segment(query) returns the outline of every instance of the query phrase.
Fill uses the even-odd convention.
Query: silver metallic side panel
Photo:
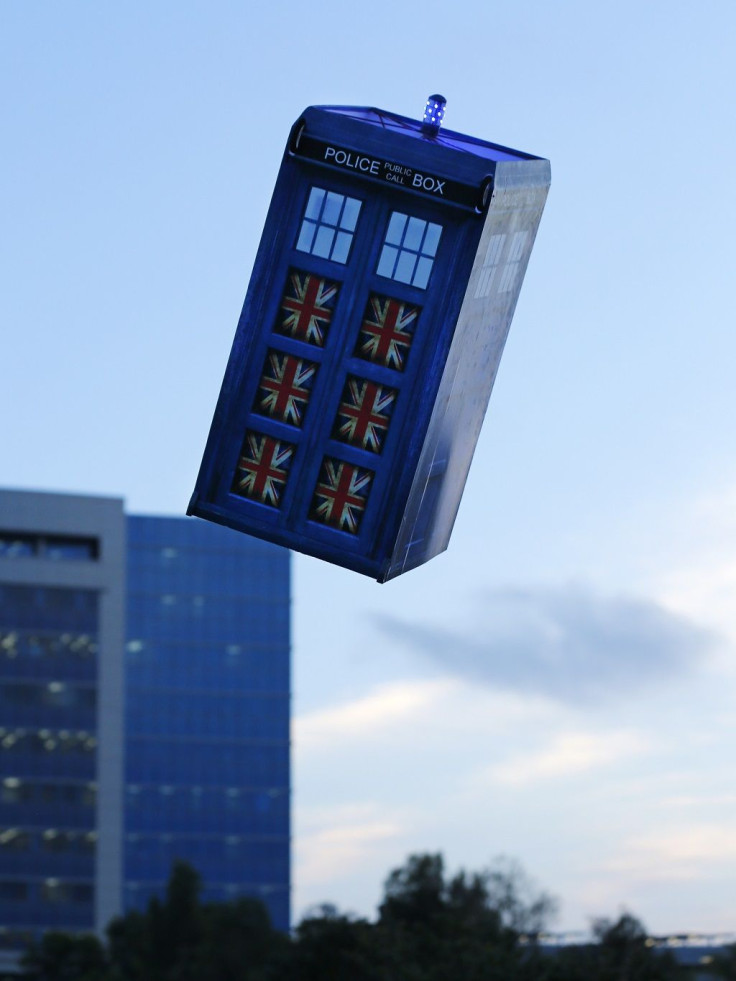
[[[462,494],[537,231],[550,184],[550,167],[546,159],[524,162],[504,162],[497,165],[494,190],[458,320],[392,560],[384,579],[389,579],[424,562],[447,548]]]

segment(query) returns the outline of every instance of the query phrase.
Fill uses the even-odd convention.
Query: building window
[[[500,293],[510,292],[517,280],[518,274],[522,260],[525,254],[527,242],[529,237],[529,231],[521,231],[515,233],[512,237],[506,261],[506,266],[501,277],[498,289]]]
[[[359,200],[317,187],[312,187],[300,229],[296,247],[298,250],[343,264],[347,261],[361,206]]]
[[[41,836],[41,846],[44,851],[57,852],[65,852],[69,851],[89,854],[94,852],[97,837],[95,832],[68,831],[51,828],[44,830]]]
[[[506,234],[497,234],[490,237],[477,283],[474,298],[480,299],[491,296],[493,276],[500,264],[506,238]]]
[[[521,263],[526,253],[530,233],[524,230],[516,232],[510,237],[503,234],[491,236],[477,282],[474,297],[480,299],[489,297],[494,289],[500,294],[511,292],[516,282]],[[509,239],[508,247],[504,257],[504,250]]]
[[[6,777],[0,786],[0,799],[2,803],[22,804],[29,803],[64,803],[86,807],[94,807],[96,803],[96,783],[41,783],[37,781],[23,781],[16,777]]]
[[[93,886],[89,884],[63,881],[53,878],[48,878],[41,884],[40,893],[42,901],[53,903],[77,903],[90,904],[93,899]]]
[[[429,222],[398,212],[393,212],[389,224],[377,269],[377,274],[422,289],[427,287],[443,228],[438,224]]]
[[[99,544],[96,538],[82,537],[74,537],[16,532],[0,530],[0,557],[10,558],[21,557],[36,557],[66,560],[96,560],[99,556]]]
[[[22,902],[28,900],[29,891],[27,882],[13,880],[0,882],[0,901],[7,902]]]
[[[99,556],[99,545],[97,540],[93,538],[76,538],[56,536],[47,536],[45,543],[44,557],[62,560],[96,560]]]
[[[28,786],[16,777],[6,777],[3,781],[0,793],[0,800],[3,803],[19,803],[28,800],[30,795]]]
[[[18,828],[2,828],[0,831],[0,851],[27,851],[30,845],[30,837],[28,833]]]
[[[35,731],[29,731],[25,729],[8,729],[0,726],[0,751],[7,752],[52,752],[58,750],[64,752],[88,753],[94,751],[96,744],[95,738],[85,731],[78,731],[42,729]]]
[[[25,557],[32,556],[36,554],[37,541],[35,536],[20,534],[8,531],[0,531],[0,557],[7,558]]]
[[[10,950],[15,951],[29,947],[35,938],[33,931],[19,928],[0,927],[0,950]]]

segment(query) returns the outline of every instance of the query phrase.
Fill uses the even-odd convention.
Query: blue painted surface
[[[125,908],[144,908],[151,896],[161,895],[176,857],[190,862],[203,877],[203,899],[229,900],[243,894],[263,899],[277,928],[289,927],[290,806],[289,699],[290,680],[289,554],[281,548],[213,526],[174,519],[136,516],[128,518],[128,575],[125,842]]]
[[[510,160],[539,160],[536,156],[443,128],[436,141],[436,145],[465,150],[473,154],[493,161]],[[421,128],[415,120],[382,110],[364,107],[353,107],[325,106],[329,111],[367,122],[382,129],[392,130],[410,138],[422,139]]]
[[[422,134],[422,123],[370,108],[330,107],[309,107],[293,127],[282,163],[189,512],[338,564],[383,581],[417,566],[446,547],[549,182],[547,161],[445,130],[434,139]],[[489,291],[473,317],[487,317],[482,330],[456,330],[475,266],[484,261],[478,251],[500,187],[502,196],[510,187],[531,189],[531,202],[518,202],[518,213],[527,215],[528,233],[509,296],[497,303]],[[401,365],[379,355],[397,311],[414,318]],[[495,230],[510,242],[518,218],[508,193]],[[300,335],[305,308],[320,311],[312,335]],[[473,404],[470,418],[453,407],[470,392]],[[283,410],[285,390],[299,392],[296,409]],[[367,430],[363,435],[369,407],[380,406]],[[451,388],[455,376],[463,379],[462,389]],[[353,218],[344,222],[349,202]]]

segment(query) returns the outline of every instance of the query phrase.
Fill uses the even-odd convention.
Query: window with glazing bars
[[[439,224],[429,222],[398,212],[392,212],[377,268],[377,274],[422,289],[427,287],[440,239],[442,228]]]
[[[312,187],[300,228],[296,246],[297,250],[331,260],[343,264],[347,262],[361,206],[359,200],[317,187]]]

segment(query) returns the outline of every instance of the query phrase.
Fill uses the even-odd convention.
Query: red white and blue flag
[[[311,393],[311,387],[318,367],[313,363],[284,353],[270,350],[266,359],[256,398],[256,411],[267,415],[294,426],[301,427],[304,413]]]
[[[390,420],[392,410],[397,394],[396,390],[383,386],[371,381],[349,377],[338,410],[334,433],[334,438],[376,453],[380,453]]]
[[[373,294],[370,298],[360,330],[356,352],[359,357],[400,371],[404,370],[406,358],[413,339],[413,333],[419,311],[417,307],[391,298]]]
[[[232,489],[233,493],[250,498],[276,508],[280,506],[281,495],[286,482],[294,448],[291,444],[254,432],[247,432],[236,471]]]
[[[324,346],[326,334],[330,324],[335,301],[338,291],[338,284],[314,274],[292,270],[281,303],[280,319],[277,325],[277,331],[318,346]]]
[[[326,457],[323,462],[310,513],[311,518],[338,529],[357,535],[365,506],[373,475],[371,472],[350,464]]]

